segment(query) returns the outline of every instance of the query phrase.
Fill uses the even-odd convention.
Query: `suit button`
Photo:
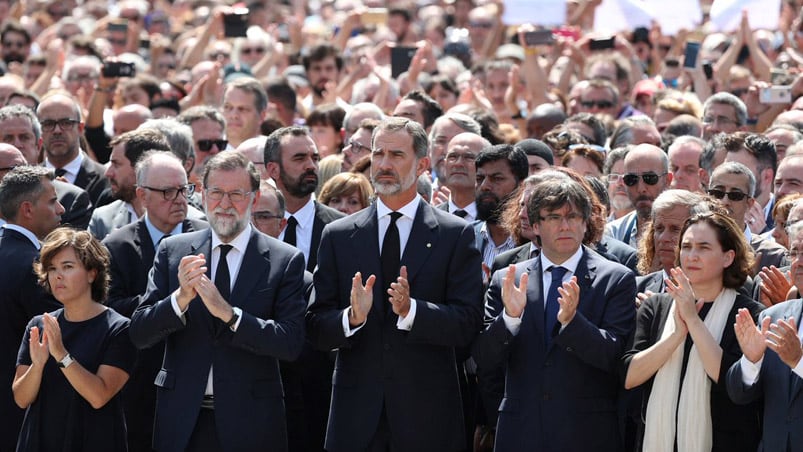
[[[386,351],[390,350],[391,347],[390,344],[386,343],[384,344],[384,348]]]
[[[571,347],[567,347],[566,350],[568,352],[573,352],[573,348]]]

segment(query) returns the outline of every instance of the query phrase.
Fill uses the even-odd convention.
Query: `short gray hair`
[[[371,140],[372,148],[377,134],[381,132],[398,132],[403,130],[411,136],[413,141],[413,148],[417,160],[428,156],[428,138],[423,126],[416,122],[403,117],[387,117],[374,129]]]
[[[679,206],[687,208],[690,216],[693,208],[704,201],[705,197],[700,194],[680,189],[669,189],[662,192],[654,201],[652,205],[651,220],[655,221],[658,215]]]
[[[5,175],[0,183],[0,212],[7,221],[13,222],[17,219],[17,215],[21,204],[26,201],[34,203],[40,195],[44,189],[41,181],[45,178],[51,181],[55,179],[54,171],[43,166],[37,166],[23,165],[13,169]]]
[[[195,161],[195,153],[193,135],[191,127],[181,122],[175,118],[161,118],[157,119],[149,119],[139,126],[137,130],[149,129],[156,130],[162,133],[168,141],[172,153],[182,161],[182,163],[190,160]]]
[[[724,162],[715,169],[711,175],[711,178],[709,182],[709,188],[713,187],[713,180],[716,174],[727,174],[742,175],[748,178],[748,194],[751,198],[755,195],[756,183],[756,178],[750,169],[741,163],[737,162]]]
[[[152,151],[147,151],[138,161],[135,166],[135,170],[137,185],[140,187],[147,185],[147,179],[148,173],[154,166],[166,163],[166,161],[174,160],[183,170],[183,162],[174,154],[162,151],[154,150]]]
[[[736,118],[738,126],[745,126],[747,119],[747,109],[745,104],[741,99],[730,93],[726,92],[718,92],[707,99],[703,107],[703,114],[705,118],[707,111],[712,104],[720,104],[732,106],[736,114]]]

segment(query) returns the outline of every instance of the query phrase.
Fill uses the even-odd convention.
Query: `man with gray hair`
[[[64,209],[58,202],[56,192],[52,182],[55,177],[52,170],[39,166],[25,166],[13,168],[0,182],[0,212],[7,222],[2,228],[0,239],[0,337],[0,409],[3,414],[3,420],[0,424],[0,450],[14,450],[25,411],[19,408],[14,402],[11,387],[15,372],[15,365],[20,341],[28,322],[33,316],[58,309],[60,305],[43,290],[32,270],[32,264],[39,257],[40,241],[58,226]]]
[[[429,140],[429,157],[431,168],[431,175],[434,181],[443,176],[445,161],[445,155],[448,145],[452,138],[461,133],[466,132],[473,133],[477,135],[481,135],[481,126],[477,121],[467,115],[459,113],[447,113],[435,120],[430,131]]]
[[[199,183],[206,161],[219,152],[227,149],[229,141],[225,139],[226,119],[216,108],[209,106],[195,106],[184,111],[177,117],[178,121],[191,127],[196,156],[194,168],[190,178],[194,183]]]
[[[732,133],[737,131],[744,130],[747,120],[747,108],[743,101],[734,95],[727,92],[718,92],[707,99],[703,107],[703,139],[708,140],[715,135],[721,133]]]
[[[680,189],[702,193],[703,187],[701,178],[700,157],[706,144],[706,142],[699,138],[691,136],[681,136],[674,140],[669,147],[667,152],[670,165],[670,171],[673,175],[669,188]]]
[[[751,170],[739,162],[725,162],[714,170],[709,183],[708,194],[718,200],[723,207],[727,210],[734,221],[744,232],[748,241],[756,255],[756,265],[753,273],[753,277],[764,267],[774,266],[779,267],[784,265],[786,250],[782,247],[751,232],[745,220],[745,214],[756,201],[753,197],[756,189],[756,179]]]
[[[346,111],[342,126],[343,140],[344,143],[349,143],[351,137],[355,134],[363,120],[368,119],[380,120],[384,119],[384,115],[381,109],[373,103],[365,102],[355,104],[351,109]]]
[[[475,161],[480,152],[491,147],[490,142],[481,136],[473,133],[465,132],[457,135],[449,142],[446,153],[443,177],[441,181],[441,190],[448,193],[448,200],[438,205],[437,207],[465,219],[466,221],[471,222],[477,219],[477,208],[475,191],[477,171]]]

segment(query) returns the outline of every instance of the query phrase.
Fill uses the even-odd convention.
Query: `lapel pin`
[[[431,246],[431,243],[427,243],[426,246],[427,248],[431,248],[432,244]]]

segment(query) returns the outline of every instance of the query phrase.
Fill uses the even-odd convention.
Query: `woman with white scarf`
[[[666,294],[653,295],[640,305],[633,341],[623,358],[626,374],[624,386],[628,389],[644,385],[644,399],[642,405],[642,427],[639,433],[638,450],[657,452],[755,451],[761,435],[758,405],[737,406],[729,400],[725,385],[725,376],[729,367],[742,356],[732,326],[739,308],[747,308],[756,319],[763,306],[755,301],[736,292],[750,274],[754,258],[750,246],[734,221],[721,213],[705,213],[688,219],[681,232],[676,255],[676,265],[666,282]]]

